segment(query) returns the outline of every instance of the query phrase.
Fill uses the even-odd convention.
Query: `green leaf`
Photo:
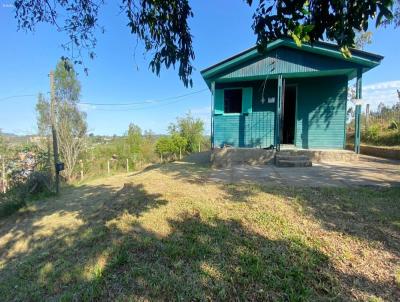
[[[340,48],[340,50],[344,57],[348,59],[352,57],[352,56],[351,52],[347,46],[344,46]]]
[[[298,47],[301,47],[302,45],[302,43],[299,37],[293,33],[292,32],[291,36],[294,41]]]
[[[303,27],[303,33],[307,34],[308,33],[312,31],[314,29],[315,25],[313,24],[309,24],[304,26]]]
[[[294,34],[299,37],[300,37],[301,34],[303,30],[303,26],[301,25],[296,25],[296,26],[294,30]]]

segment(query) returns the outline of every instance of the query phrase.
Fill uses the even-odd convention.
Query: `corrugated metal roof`
[[[274,74],[285,73],[303,73],[332,70],[347,70],[361,67],[365,71],[377,66],[383,58],[383,56],[351,48],[352,58],[345,58],[337,45],[325,42],[317,42],[313,44],[304,44],[299,48],[292,40],[284,39],[279,39],[268,44],[266,51],[263,53],[258,52],[257,47],[253,47],[246,50],[220,62],[201,71],[202,76],[208,83],[212,80],[232,78],[249,77],[261,76],[271,72],[268,67],[275,61],[271,56],[276,50],[286,48],[291,49],[290,56],[283,55],[283,58],[280,57],[275,59],[276,67]],[[278,51],[284,54],[286,51]]]

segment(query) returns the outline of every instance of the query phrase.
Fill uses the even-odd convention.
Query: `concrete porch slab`
[[[298,168],[282,168],[271,165],[257,165],[253,166],[244,164],[224,168],[214,169],[210,175],[209,180],[214,182],[233,183],[246,183],[255,182],[264,184],[321,187],[342,187],[365,186],[383,187],[400,186],[400,161],[387,160],[366,156],[360,156],[359,160],[351,163],[338,161],[334,162],[321,162],[316,164],[312,167]]]
[[[213,167],[218,168],[232,167],[236,165],[241,165],[245,164],[250,165],[257,165],[272,164],[274,160],[275,154],[288,155],[294,156],[301,155],[307,156],[313,163],[324,162],[353,162],[358,160],[360,156],[352,151],[346,150],[311,149],[285,149],[278,152],[275,150],[260,149],[254,148],[217,148],[211,151],[211,162]]]

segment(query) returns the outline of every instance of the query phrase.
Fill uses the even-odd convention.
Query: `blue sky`
[[[194,86],[190,89],[185,88],[174,70],[162,70],[160,78],[150,72],[147,66],[151,55],[145,55],[140,44],[136,48],[136,39],[129,32],[125,15],[119,13],[119,7],[112,1],[102,9],[99,22],[105,27],[106,33],[98,35],[97,56],[93,61],[88,59],[84,62],[89,69],[88,77],[78,66],[82,88],[82,102],[99,103],[116,103],[152,101],[203,90],[206,86],[200,75],[200,70],[223,59],[254,45],[256,38],[251,29],[253,10],[240,0],[190,1],[195,15],[190,23],[196,56],[194,63],[195,69],[193,73]],[[17,95],[30,95],[49,91],[49,83],[48,74],[62,55],[69,55],[60,46],[67,38],[48,25],[40,25],[34,33],[17,32],[11,0],[0,0],[0,56],[1,60],[0,77],[0,128],[5,132],[11,132],[19,134],[32,134],[36,132],[36,115],[35,110],[36,96],[21,97],[1,101],[2,98]],[[190,110],[194,116],[202,118],[206,123],[209,132],[210,101],[211,97],[207,90],[181,99],[173,103],[142,105],[140,110],[120,111],[104,111],[105,107],[81,105],[87,114],[90,131],[99,134],[111,135],[124,133],[132,121],[143,129],[150,129],[157,133],[165,133],[169,123]],[[395,88],[400,88],[400,57],[395,43],[400,34],[400,29],[389,29],[373,30],[373,44],[367,46],[365,50],[378,53],[386,57],[380,66],[363,75],[364,97],[373,104],[383,100],[388,103],[396,102]],[[121,110],[113,106],[114,110]]]

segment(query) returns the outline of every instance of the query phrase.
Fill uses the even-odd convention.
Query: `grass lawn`
[[[182,300],[187,301],[243,300],[258,301],[341,301],[345,300],[378,301],[400,301],[400,188],[384,189],[361,188],[353,189],[328,189],[277,187],[246,184],[224,185],[207,182],[208,167],[176,163],[148,169],[135,174],[114,176],[96,180],[74,187],[64,189],[60,197],[37,201],[9,217],[0,220],[0,300],[32,301],[36,300],[85,301],[99,300],[140,301]]]

